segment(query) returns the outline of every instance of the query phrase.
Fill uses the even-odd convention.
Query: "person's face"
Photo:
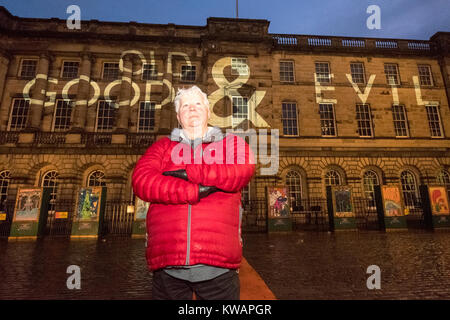
[[[195,93],[187,94],[181,97],[180,102],[180,106],[177,118],[183,128],[204,127],[207,123],[210,116],[210,112],[208,107],[204,103],[202,96],[197,92],[193,92]]]

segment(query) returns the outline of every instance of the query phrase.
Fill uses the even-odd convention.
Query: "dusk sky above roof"
[[[427,40],[438,31],[450,31],[450,0],[286,0],[239,0],[239,18],[250,19],[264,19],[270,21],[269,33],[319,35],[390,38],[419,39]],[[141,23],[165,24],[172,23],[179,25],[205,26],[209,17],[236,18],[236,0],[0,0],[0,4],[15,16],[33,18],[55,18],[65,19],[71,15],[65,12],[68,6],[74,4],[81,8],[81,21],[94,19],[102,21],[124,22],[135,21]],[[368,29],[366,22],[371,14],[366,12],[369,5],[378,5],[381,11],[381,29]]]

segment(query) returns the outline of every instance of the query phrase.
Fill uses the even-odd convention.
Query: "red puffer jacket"
[[[151,270],[156,270],[164,267],[202,264],[232,269],[239,268],[242,254],[242,242],[240,231],[241,189],[248,184],[255,171],[255,162],[252,150],[242,138],[232,134],[223,135],[219,128],[210,126],[202,142],[199,138],[196,145],[191,145],[180,129],[174,129],[170,138],[165,137],[152,144],[138,161],[133,172],[132,183],[135,194],[141,199],[151,203],[147,215],[147,231],[148,237],[146,255],[148,265]],[[199,184],[206,186],[214,186],[226,192],[216,192],[199,200]],[[186,169],[189,182],[176,177],[161,175],[166,171],[180,170]]]

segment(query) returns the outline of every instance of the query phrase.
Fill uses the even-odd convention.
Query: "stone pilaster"
[[[79,132],[85,129],[90,88],[91,66],[92,66],[93,58],[91,54],[87,52],[82,52],[82,60],[80,68],[80,73],[78,86],[78,90],[77,94],[73,117],[73,121],[71,131]]]
[[[130,113],[130,108],[132,85],[132,75],[133,63],[129,56],[123,57],[123,62],[122,79],[119,97],[119,106],[117,114],[116,130],[115,131],[120,133],[124,133],[128,132],[128,125]]]
[[[5,118],[0,118],[0,129],[1,131],[6,130],[7,123],[8,119],[7,117],[8,113],[8,106],[7,104],[3,104],[3,100],[7,75],[11,58],[9,54],[6,51],[2,50],[0,52],[0,115]]]

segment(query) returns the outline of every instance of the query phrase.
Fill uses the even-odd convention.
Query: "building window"
[[[333,104],[319,104],[320,121],[321,125],[321,130],[322,136],[336,136],[335,121]]]
[[[29,100],[21,99],[14,99],[9,122],[8,130],[14,131],[18,131],[26,127],[29,110]]]
[[[38,60],[36,59],[23,59],[21,62],[20,72],[19,73],[21,78],[34,78],[36,74]]]
[[[287,172],[286,177],[286,185],[288,188],[290,204],[293,211],[300,211],[302,196],[302,191],[301,176],[297,171],[291,170]]]
[[[408,171],[403,171],[400,176],[402,192],[404,200],[405,206],[408,207],[414,207],[417,202],[418,196],[417,189],[418,191],[416,180],[414,174]]]
[[[445,185],[446,186],[450,186],[450,174],[445,170],[441,170],[438,174],[436,178],[436,179],[437,184]]]
[[[374,207],[376,206],[375,199],[374,186],[379,185],[379,181],[378,176],[374,171],[369,170],[364,173],[363,180],[363,184],[364,192],[365,196],[368,200],[369,207]]]
[[[158,74],[156,65],[152,64],[143,64],[143,67],[142,80],[157,80],[157,78]]]
[[[431,67],[428,65],[418,65],[419,79],[420,85],[427,86],[432,86],[433,84],[433,82],[431,72]]]
[[[115,102],[108,102],[104,100],[100,100],[98,103],[97,116],[96,128],[96,132],[107,132],[112,130],[115,123],[116,112],[116,108],[114,106]]]
[[[105,177],[105,175],[102,171],[98,170],[97,170],[90,173],[87,180],[87,186],[89,187],[106,186],[106,182],[104,181]]]
[[[392,108],[392,112],[393,116],[394,126],[396,137],[407,137],[409,136],[408,127],[408,122],[407,120],[405,107],[402,105],[393,105]]]
[[[329,64],[328,62],[316,62],[315,65],[316,77],[316,81],[322,83],[330,83],[331,81],[330,71]]]
[[[181,68],[181,81],[190,82],[194,82],[196,79],[196,66],[192,65],[182,65]]]
[[[438,184],[443,185],[445,186],[447,191],[447,196],[449,200],[450,198],[450,174],[445,170],[441,170],[438,174],[436,178],[437,185]]]
[[[370,106],[367,104],[357,104],[356,107],[356,117],[358,128],[358,132],[360,137],[373,137],[372,122],[370,110]]]
[[[231,74],[234,75],[242,75],[240,76],[249,75],[248,68],[247,58],[231,58]]]
[[[74,61],[64,61],[63,64],[61,77],[65,79],[71,79],[76,78],[78,77],[79,63],[80,62]]]
[[[292,61],[280,61],[280,81],[285,82],[294,82],[294,62]]]
[[[439,113],[438,106],[434,105],[427,105],[426,108],[427,116],[431,134],[431,137],[443,137],[443,133],[441,121]]]
[[[232,118],[232,126],[234,127],[240,124],[243,120],[248,119],[248,98],[244,97],[232,97],[232,103],[233,103],[232,107],[233,111]]]
[[[153,102],[145,101],[140,102],[138,125],[138,132],[146,132],[154,130],[155,124],[155,103]]]
[[[56,106],[54,116],[53,131],[64,131],[69,129],[70,127],[70,123],[72,110],[74,103],[73,101],[61,100],[57,100],[56,102]]]
[[[103,76],[102,78],[106,80],[115,80],[119,78],[119,63],[107,62],[106,61],[103,65]]]
[[[0,172],[0,210],[6,210],[6,203],[8,194],[8,190],[11,177],[10,172],[11,171],[4,171]]]
[[[353,82],[359,84],[363,84],[365,83],[365,79],[364,64],[362,63],[350,63],[350,67],[352,79]]]
[[[296,103],[282,103],[282,112],[283,134],[285,135],[298,135],[297,109]]]
[[[398,68],[397,64],[385,64],[384,67],[385,74],[386,76],[387,84],[392,85],[399,85],[400,83]]]
[[[58,186],[58,175],[57,171],[53,170],[44,174],[42,180],[42,187],[45,187],[50,188],[50,199],[48,211],[54,211],[55,209],[55,203],[57,198]]]
[[[329,170],[325,175],[325,184],[326,186],[330,186],[341,185],[341,179],[340,175],[337,171],[333,170]]]

